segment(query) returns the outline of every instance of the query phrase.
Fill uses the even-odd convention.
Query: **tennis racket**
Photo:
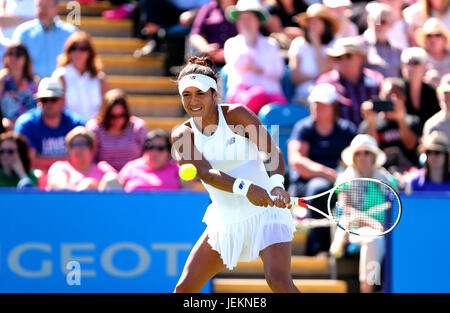
[[[313,196],[301,198],[291,197],[291,209],[304,208],[317,212],[336,224],[340,228],[348,233],[360,236],[376,237],[384,235],[392,231],[398,225],[402,211],[402,205],[398,194],[393,187],[379,180],[368,178],[355,178],[339,184],[327,191]],[[327,206],[328,210],[327,214],[307,203],[309,201],[318,198],[328,196]]]

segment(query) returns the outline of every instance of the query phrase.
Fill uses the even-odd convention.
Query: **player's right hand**
[[[257,206],[261,206],[265,207],[270,206],[274,206],[275,204],[266,190],[254,184],[252,184],[249,189],[247,193],[247,199],[253,204]]]

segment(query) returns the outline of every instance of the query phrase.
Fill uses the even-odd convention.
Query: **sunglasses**
[[[420,60],[416,58],[412,58],[414,59],[410,59],[407,63],[407,65],[410,65],[414,66],[422,64]]]
[[[371,152],[366,150],[364,151],[359,151],[355,152],[355,155],[362,155],[367,156],[373,153]]]
[[[90,148],[91,146],[91,144],[87,141],[76,141],[78,142],[73,142],[70,144],[70,148],[74,148],[78,147],[85,148]]]
[[[124,113],[123,114],[119,114],[115,115],[114,114],[110,114],[110,118],[112,119],[116,119],[125,118],[128,116]]]
[[[39,99],[40,102],[44,104],[49,103],[53,103],[57,102],[59,98],[53,97],[49,98],[43,98]]]
[[[440,38],[444,37],[443,34],[439,33],[434,33],[436,34],[427,34],[426,37],[428,38],[435,37]]]
[[[0,155],[6,154],[11,155],[13,155],[16,151],[17,150],[11,149],[0,149]]]
[[[442,151],[434,150],[427,150],[425,151],[426,155],[430,155],[434,154],[435,155],[440,155],[444,153]]]
[[[345,53],[347,54],[344,54],[340,56],[336,56],[335,59],[336,60],[340,61],[341,60],[350,60],[353,56],[353,55],[349,53]]]
[[[69,48],[69,52],[79,51],[86,52],[84,51],[89,51],[90,49],[90,47],[88,46],[80,46],[74,45]]]
[[[25,52],[20,50],[12,50],[8,52],[7,55],[9,56],[20,57],[25,55]]]
[[[166,145],[160,145],[146,144],[144,148],[146,150],[155,150],[161,152],[166,151],[164,150],[168,150],[168,149]]]

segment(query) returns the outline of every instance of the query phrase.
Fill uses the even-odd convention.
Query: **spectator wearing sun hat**
[[[358,27],[352,22],[350,18],[351,12],[350,8],[353,3],[349,0],[323,0],[323,3],[328,9],[333,16],[339,20],[339,29],[334,38],[353,37],[358,35]]]
[[[426,122],[423,129],[423,135],[429,135],[431,132],[436,130],[444,132],[449,139],[450,137],[450,72],[442,77],[439,87],[437,89],[438,96],[440,102],[441,110],[430,118]]]
[[[359,36],[357,37],[349,37],[337,39],[332,48],[327,50],[327,54],[332,58],[335,68],[332,70],[323,74],[317,79],[316,83],[329,83],[334,85],[338,93],[338,101],[340,104],[340,113],[342,118],[349,120],[358,126],[362,120],[360,109],[362,103],[367,100],[377,95],[383,80],[383,74],[363,66],[367,56],[367,43],[363,37]]]
[[[433,86],[424,81],[427,63],[428,63],[428,54],[423,48],[417,47],[412,47],[403,50],[401,56],[402,67],[401,68],[402,74],[405,84],[407,99],[405,103],[408,114],[415,115],[419,117],[422,125],[432,116],[440,110],[439,104],[435,90]]]
[[[438,131],[434,131],[428,135],[427,135],[422,138],[422,143],[419,147],[419,153],[426,155],[424,167],[412,174],[408,183],[408,190],[415,191],[450,191],[450,186],[449,151],[449,142],[445,133]]]
[[[290,178],[289,192],[291,196],[302,197],[311,196],[327,190],[331,188],[338,175],[338,169],[341,152],[346,148],[357,133],[355,125],[348,120],[340,119],[338,113],[337,92],[333,85],[325,83],[316,85],[312,90],[309,98],[311,115],[297,122],[292,131],[288,144],[288,158]],[[308,241],[306,255],[315,255],[319,253],[328,251],[330,240],[329,228],[319,228],[311,231]],[[315,207],[326,210],[326,199],[319,198],[311,203]],[[317,213],[311,213],[311,218],[323,218]]]
[[[300,25],[303,30],[305,35],[294,39],[291,44],[288,52],[289,60],[289,66],[291,70],[291,81],[296,85],[295,98],[296,102],[304,103],[314,85],[316,80],[319,75],[331,70],[332,65],[325,51],[331,47],[336,33],[339,29],[339,21],[331,15],[328,9],[323,4],[317,3],[309,6],[306,12],[296,15],[293,19]]]
[[[285,70],[285,64],[278,45],[275,39],[263,36],[260,31],[260,26],[266,24],[269,19],[268,11],[256,0],[240,0],[235,6],[231,6],[226,9],[226,17],[231,21],[235,23],[238,31],[238,35],[227,40],[224,46],[224,51],[226,66],[226,71],[228,75],[227,86],[228,91],[226,96],[228,103],[240,103],[246,106],[256,114],[265,104],[273,102],[282,103],[287,103],[287,100],[282,91],[281,80]]]
[[[428,82],[437,87],[442,76],[443,75],[450,72],[450,33],[443,23],[437,18],[429,18],[422,27],[417,30],[416,34],[417,41],[421,47],[425,49],[428,54],[428,65],[432,67],[426,71],[425,75]]]

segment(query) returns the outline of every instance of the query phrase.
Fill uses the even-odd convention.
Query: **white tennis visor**
[[[195,87],[205,92],[209,90],[211,88],[217,91],[217,85],[216,81],[212,78],[208,76],[201,74],[192,74],[184,76],[179,82],[178,85],[179,94],[182,95],[183,92],[186,88],[191,87]]]

